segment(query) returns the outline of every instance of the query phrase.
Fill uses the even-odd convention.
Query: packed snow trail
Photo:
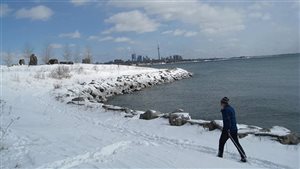
[[[166,119],[140,120],[136,117],[132,118],[124,118],[124,113],[108,111],[104,110],[101,105],[90,108],[86,106],[70,105],[55,99],[54,91],[59,91],[52,86],[60,82],[62,88],[67,87],[79,79],[89,81],[95,76],[90,74],[69,79],[56,80],[51,78],[37,79],[33,77],[40,68],[36,67],[30,68],[24,67],[3,72],[0,85],[2,92],[1,99],[7,101],[1,116],[1,125],[6,124],[14,117],[21,117],[8,129],[8,135],[1,144],[1,168],[7,169],[14,168],[143,168],[147,167],[156,168],[288,168],[299,168],[299,145],[283,145],[268,138],[262,138],[251,136],[246,137],[240,140],[249,158],[249,163],[240,163],[238,154],[233,144],[227,143],[228,148],[222,159],[216,157],[218,140],[221,132],[217,131],[210,132],[196,125],[187,125],[179,127],[170,126]],[[136,72],[137,68],[121,67],[125,72],[138,73],[143,73],[143,67]],[[107,77],[116,76],[106,65],[103,74]],[[146,68],[144,72],[154,71]],[[104,69],[99,64],[99,70]],[[119,76],[123,71],[119,71]],[[11,113],[9,111],[11,105]]]

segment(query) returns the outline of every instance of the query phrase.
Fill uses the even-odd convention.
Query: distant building
[[[144,56],[146,57],[143,57],[143,62],[149,62],[151,60],[148,56]]]
[[[183,60],[181,55],[173,55],[173,60],[175,61],[179,61]]]
[[[138,61],[136,60],[136,58],[137,60],[136,55],[134,52],[131,56],[132,58],[132,62]]]
[[[158,60],[161,60],[160,52],[159,43],[157,47],[158,53]]]
[[[137,62],[143,62],[143,58],[142,55],[139,55],[137,58]]]

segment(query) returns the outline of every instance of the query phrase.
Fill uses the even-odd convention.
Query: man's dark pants
[[[226,142],[229,138],[229,136],[228,131],[224,131],[223,129],[221,136],[219,140],[219,152],[218,156],[223,157],[224,146]],[[242,147],[239,142],[238,138],[237,131],[232,131],[234,132],[230,132],[230,134],[235,142],[238,148],[237,148],[240,154],[241,158],[247,158],[243,156],[245,155],[245,153]]]

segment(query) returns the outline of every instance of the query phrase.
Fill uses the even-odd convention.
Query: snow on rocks
[[[139,115],[141,116],[139,117],[140,119],[149,120],[154,119],[159,117],[161,113],[154,110],[148,110],[144,113]]]
[[[171,113],[169,117],[169,124],[175,126],[181,126],[187,123],[188,120],[191,120],[191,118],[189,114],[190,113],[184,112],[173,112],[175,113]]]
[[[80,87],[82,89],[78,92],[75,92],[72,88],[68,90],[66,96],[71,97],[78,97],[78,96],[86,98],[86,101],[104,103],[107,99],[107,98],[115,95],[126,94],[141,90],[141,89],[164,83],[169,83],[178,80],[190,77],[192,76],[192,74],[182,69],[177,68],[175,69],[164,69],[153,72],[146,73],[142,73],[131,75],[122,75],[115,78],[108,79],[104,81],[99,81],[93,80],[88,83],[82,83]],[[69,103],[72,103],[76,104],[72,99]]]

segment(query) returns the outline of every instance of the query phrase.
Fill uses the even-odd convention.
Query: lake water
[[[284,126],[296,132],[300,133],[299,84],[299,64],[300,54],[263,58],[257,58],[238,60],[217,61],[213,62],[188,63],[160,65],[152,66],[158,68],[170,68],[177,67],[182,68],[194,73],[192,78],[179,81],[169,84],[160,85],[137,92],[132,94],[116,96],[109,99],[109,104],[123,106],[139,110],[155,109],[164,112],[170,112],[176,109],[181,108],[188,112],[195,119],[204,119],[208,120],[221,119],[219,100],[225,96],[230,97],[230,104],[235,108],[237,117],[238,123],[255,125],[268,128],[275,125]]]

